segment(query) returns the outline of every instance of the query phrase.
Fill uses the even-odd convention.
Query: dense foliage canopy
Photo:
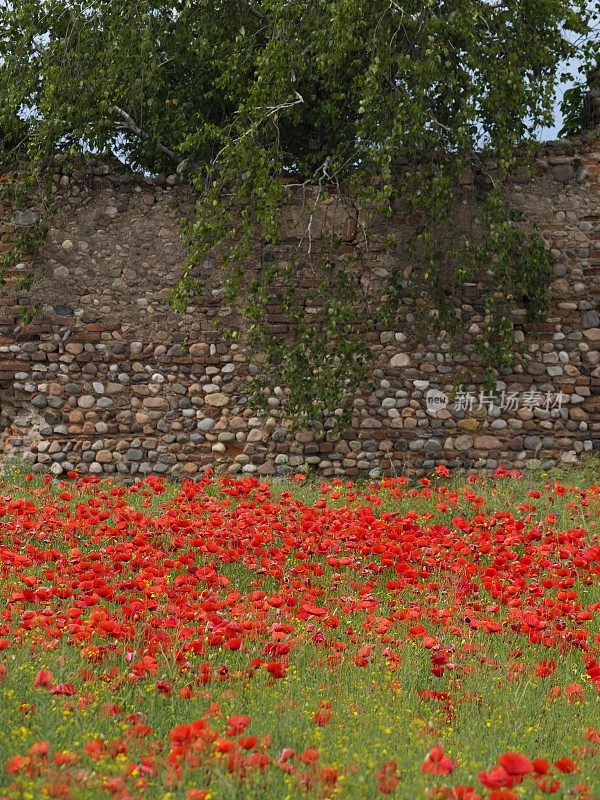
[[[541,126],[551,122],[558,63],[574,51],[568,34],[586,35],[589,11],[584,0],[204,0],[124,0],[23,0],[0,3],[0,136],[3,146],[33,168],[53,152],[114,151],[134,167],[156,174],[186,168],[200,191],[197,219],[188,228],[191,259],[173,299],[183,305],[194,288],[191,266],[217,250],[225,264],[224,278],[229,298],[253,321],[257,348],[269,350],[266,369],[276,370],[281,383],[290,387],[289,408],[293,414],[344,407],[360,378],[364,351],[351,318],[359,308],[351,299],[351,270],[341,267],[333,240],[327,256],[312,257],[323,277],[319,312],[291,351],[275,344],[261,326],[266,306],[266,287],[279,277],[293,294],[293,274],[271,265],[257,283],[243,282],[243,264],[251,241],[278,242],[282,210],[290,184],[313,188],[317,204],[333,190],[360,206],[368,235],[370,216],[390,214],[400,199],[417,221],[414,238],[402,245],[401,259],[414,261],[413,277],[428,294],[437,324],[450,333],[456,324],[455,301],[461,282],[484,275],[487,334],[480,343],[484,363],[497,370],[509,365],[512,328],[504,310],[507,297],[524,298],[531,315],[542,312],[548,257],[539,239],[523,232],[514,217],[503,183]],[[477,236],[474,242],[453,232],[452,210],[466,168],[479,176],[472,204]],[[300,326],[303,315],[290,295],[284,305]],[[298,260],[307,259],[308,236],[298,238]],[[391,276],[390,299],[403,289],[399,276]]]

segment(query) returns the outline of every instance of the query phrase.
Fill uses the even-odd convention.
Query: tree
[[[512,329],[504,309],[506,296],[524,297],[532,317],[544,311],[543,283],[550,261],[538,238],[525,233],[513,217],[503,181],[527,151],[539,126],[550,123],[558,63],[574,51],[564,32],[586,33],[588,19],[584,0],[174,0],[123,0],[25,0],[12,4],[5,1],[0,12],[0,131],[18,118],[26,124],[26,154],[31,170],[52,152],[113,149],[134,167],[155,173],[173,170],[183,160],[200,194],[197,217],[187,229],[191,255],[173,300],[182,304],[193,290],[192,265],[218,251],[229,300],[249,319],[251,340],[268,354],[263,377],[276,370],[282,383],[290,387],[287,406],[292,415],[315,414],[346,407],[361,376],[366,351],[350,317],[357,309],[350,268],[345,270],[333,240],[327,257],[320,253],[321,292],[314,301],[319,313],[302,329],[304,299],[298,298],[289,264],[281,272],[272,262],[252,284],[243,280],[243,264],[256,237],[266,244],[277,243],[281,229],[281,213],[292,186],[309,189],[316,208],[333,190],[359,207],[366,237],[370,219],[391,215],[399,200],[418,223],[402,257],[414,261],[413,279],[429,294],[436,324],[452,332],[460,283],[486,273],[487,335],[482,338],[481,356],[493,371],[509,366]],[[271,286],[278,281],[286,287],[281,303],[300,329],[296,349],[265,335],[264,318]],[[458,233],[451,214],[466,169],[477,175],[473,212],[477,236],[473,241]],[[310,236],[299,236],[297,259],[310,257]],[[402,276],[391,276],[388,295],[393,300]]]
[[[578,77],[568,72],[561,77],[572,84],[564,93],[561,108],[563,119],[563,126],[558,136],[574,136],[597,125],[600,119],[600,3],[595,0],[588,3],[588,28],[585,35],[578,40],[577,45],[579,60]]]

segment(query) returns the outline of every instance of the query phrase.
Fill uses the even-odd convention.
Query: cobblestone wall
[[[452,360],[446,339],[416,336],[416,298],[402,298],[395,327],[370,333],[372,387],[356,396],[353,426],[336,439],[311,427],[291,434],[279,415],[282,388],[273,387],[269,416],[258,418],[242,393],[249,366],[242,345],[221,340],[210,324],[220,300],[214,265],[205,262],[196,275],[207,290],[184,314],[174,314],[167,305],[168,288],[178,279],[185,256],[177,224],[192,195],[176,176],[152,180],[136,177],[104,162],[73,172],[57,164],[52,180],[58,213],[49,218],[50,236],[41,253],[41,272],[27,294],[15,292],[16,282],[28,265],[11,265],[0,293],[0,446],[3,459],[22,455],[38,471],[110,474],[193,476],[210,466],[235,473],[284,474],[310,466],[326,476],[417,473],[439,464],[477,468],[541,466],[575,462],[600,445],[600,141],[591,135],[547,147],[537,160],[535,177],[519,176],[513,189],[527,219],[536,220],[555,257],[551,314],[542,324],[517,323],[514,341],[520,352],[514,369],[498,383],[496,404],[478,402],[480,368],[474,351],[482,320],[480,286],[465,285],[462,309],[470,341],[465,358]],[[9,251],[16,232],[32,224],[39,212],[34,206],[0,222],[0,251]],[[348,250],[356,246],[356,219],[332,202],[329,219],[318,224],[336,226]],[[364,259],[371,279],[384,281],[395,254],[378,245],[377,238]],[[475,376],[465,387],[476,399],[457,398],[453,386],[459,370]],[[433,388],[450,396],[447,407],[428,408],[427,397]],[[271,321],[275,335],[289,335],[284,319],[276,316]],[[301,208],[291,207],[287,225],[303,225]],[[40,306],[32,324],[22,322],[22,309]],[[553,406],[561,392],[560,407],[544,407],[550,392]],[[501,400],[519,394],[518,406]]]

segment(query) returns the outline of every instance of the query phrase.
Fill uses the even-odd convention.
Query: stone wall
[[[110,474],[194,476],[208,466],[232,472],[282,474],[310,467],[327,476],[420,473],[439,464],[476,468],[543,466],[576,462],[600,445],[600,141],[592,135],[547,146],[536,162],[536,177],[519,176],[513,191],[528,220],[536,221],[555,256],[551,315],[540,325],[517,320],[515,343],[519,353],[515,368],[497,386],[498,400],[492,407],[478,402],[480,366],[474,350],[482,319],[480,286],[465,285],[462,310],[468,338],[466,357],[452,360],[446,339],[416,336],[416,298],[403,297],[394,329],[380,329],[370,334],[372,387],[357,394],[352,428],[335,438],[310,427],[292,434],[279,415],[282,388],[273,386],[269,416],[258,418],[242,394],[249,365],[242,345],[222,341],[210,323],[220,302],[216,268],[207,261],[197,272],[205,291],[184,314],[174,314],[167,305],[168,288],[178,279],[185,256],[177,223],[194,198],[177,176],[150,180],[124,172],[122,167],[98,162],[75,172],[56,164],[51,186],[58,212],[49,218],[50,236],[40,255],[40,274],[27,294],[14,292],[15,283],[28,265],[16,264],[9,269],[0,296],[0,448],[4,459],[21,455],[38,471]],[[332,200],[329,220],[321,219],[312,232],[318,242],[320,226],[336,226],[348,249],[358,246],[354,215]],[[366,272],[372,281],[384,280],[396,254],[378,245],[377,239],[365,255]],[[34,205],[0,223],[0,251],[7,252],[17,230],[30,224],[41,210]],[[458,408],[452,384],[459,369],[472,375],[473,408]],[[524,392],[563,393],[560,409],[522,402]],[[426,395],[434,388],[451,396],[447,408],[427,409]],[[502,392],[520,394],[519,408],[500,408]],[[39,312],[31,324],[21,322],[23,309],[37,304]],[[304,225],[301,207],[291,207],[288,225]],[[275,335],[289,335],[284,318],[271,319]]]

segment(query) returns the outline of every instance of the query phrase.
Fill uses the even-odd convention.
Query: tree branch
[[[265,110],[267,113],[260,119],[256,121],[245,131],[232,142],[227,142],[212,160],[213,167],[217,164],[221,156],[232,144],[236,144],[255,131],[258,127],[269,119],[275,116],[281,111],[305,102],[303,96],[295,89],[293,93],[296,99],[292,101],[287,101],[275,106],[258,107],[254,109],[258,111]]]
[[[257,10],[254,6],[252,2],[247,2],[246,5],[247,9],[249,10],[251,14],[261,21],[264,20],[264,15]]]
[[[112,108],[122,119],[124,123],[118,123],[120,127],[130,131],[142,139],[147,139],[149,134],[137,125],[131,116],[123,109],[113,104]],[[180,160],[177,154],[172,150],[160,142],[158,142],[157,145],[158,149],[170,158],[174,162],[179,163]]]

